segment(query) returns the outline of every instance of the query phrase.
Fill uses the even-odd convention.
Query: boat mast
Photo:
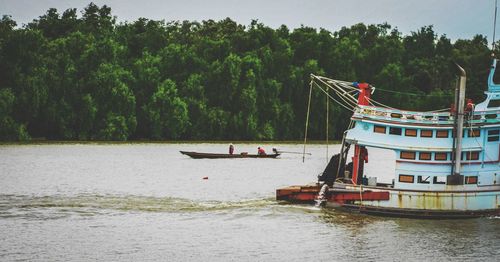
[[[495,41],[496,27],[497,11],[497,0],[495,0],[495,4],[494,21],[493,33],[492,46],[492,54],[494,57],[495,47]]]

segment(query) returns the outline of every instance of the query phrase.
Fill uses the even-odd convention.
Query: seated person
[[[258,147],[258,155],[266,155],[266,154],[265,150],[261,147]]]

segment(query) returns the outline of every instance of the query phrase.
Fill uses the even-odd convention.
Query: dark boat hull
[[[384,208],[367,206],[357,205],[350,205],[344,204],[337,208],[342,210],[377,216],[390,217],[413,218],[438,219],[461,219],[468,218],[487,217],[496,216],[500,215],[500,209],[472,210],[429,210],[407,209],[390,208],[386,207]]]
[[[249,154],[230,154],[210,153],[204,153],[185,151],[180,151],[182,154],[190,156],[191,158],[200,159],[204,158],[209,159],[217,159],[238,158],[275,158],[279,156],[281,154],[269,154],[265,155]]]
[[[445,209],[432,208],[431,203],[439,203],[433,197],[444,193],[442,192],[422,192],[422,196],[412,195],[412,199],[417,202],[427,203],[428,208],[420,208],[404,207],[407,193],[413,191],[392,189],[392,188],[363,187],[363,191],[354,188],[349,189],[334,185],[334,187],[329,189],[326,199],[321,205],[345,211],[381,216],[412,218],[445,219],[454,219],[471,218],[489,216],[500,216],[500,208],[469,209],[462,210],[449,208]],[[276,191],[276,199],[280,201],[285,201],[291,203],[318,204],[317,199],[318,195],[321,190],[319,184],[309,184],[311,185],[292,186],[281,188]],[[400,199],[398,202],[402,207],[375,206],[376,202],[390,201],[391,197],[390,192],[399,192],[392,195]],[[476,198],[485,193],[491,194],[498,193],[498,189],[490,191],[475,191],[469,192],[470,196]],[[451,192],[454,198],[460,197],[460,192]],[[433,199],[425,201],[426,198]],[[441,196],[441,198],[446,198],[446,196]]]

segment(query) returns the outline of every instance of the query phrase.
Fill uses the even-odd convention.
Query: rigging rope
[[[314,85],[320,89],[327,97],[335,102],[339,105],[348,110],[355,113],[355,108],[358,107],[357,99],[354,96],[356,92],[359,92],[359,89],[355,88],[352,82],[341,81],[339,80],[335,80],[324,77],[311,74],[311,85]],[[430,95],[402,92],[378,88],[376,89],[385,92],[394,93],[408,95],[412,96],[429,97],[444,97],[451,96],[450,94],[436,95]],[[400,110],[395,108],[388,105],[382,103],[372,98],[367,98],[369,105],[375,107],[379,107],[388,109],[393,110]],[[449,111],[449,107],[444,109],[441,109],[429,111],[423,111],[420,113],[435,113]],[[334,98],[328,91],[331,89],[338,98],[339,99]],[[372,85],[373,90],[376,88]]]
[[[397,109],[394,108],[387,105],[381,103],[371,98],[368,98],[367,96],[367,98],[369,102],[373,102],[374,104],[378,104],[380,106],[385,108],[397,110]]]
[[[356,104],[358,102],[357,101],[352,95],[348,94],[347,93],[344,89],[353,89],[350,86],[349,88],[346,86],[338,86],[336,82],[338,80],[334,80],[323,77],[318,77],[314,75],[311,75],[313,78],[318,80],[325,85],[331,88],[341,97],[345,97],[352,103]],[[326,82],[323,78],[327,79],[327,81]]]
[[[327,95],[326,100],[326,161],[328,165],[329,158],[328,146],[329,140],[328,142],[329,136],[329,100]],[[328,88],[325,88],[328,96]]]
[[[326,94],[326,93],[315,81],[314,84],[316,84],[317,87],[331,99],[346,109],[352,112],[354,112],[354,107],[356,106],[353,106],[349,107],[349,105],[345,105],[337,100],[331,96],[332,95]]]
[[[305,154],[307,137],[308,125],[309,120],[310,110],[311,99],[312,95],[313,81],[311,80],[310,84],[310,88],[308,104],[307,114],[306,118],[305,131],[304,138],[303,155],[303,162],[305,162]]]
[[[345,102],[347,107],[355,108],[357,106],[357,102],[356,100],[352,95],[346,96],[347,92],[342,92],[342,93],[328,85],[326,86],[329,87],[330,87],[341,100]],[[316,86],[318,87],[326,94],[318,83],[315,82]],[[332,97],[328,95],[331,99],[338,103],[340,103],[337,101]],[[338,86],[337,88],[339,88]]]
[[[376,89],[379,90],[383,92],[393,93],[398,94],[414,96],[427,97],[448,97],[455,96],[452,94],[434,95],[428,94],[422,94],[406,92],[403,92],[391,90],[379,88]]]

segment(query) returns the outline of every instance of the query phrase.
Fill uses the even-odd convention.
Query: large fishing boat
[[[465,102],[465,90],[466,74],[462,67],[456,90],[455,106],[448,111],[417,112],[394,109],[383,105],[371,98],[372,86],[365,83],[360,84],[335,80],[319,76],[311,75],[311,92],[315,86],[332,99],[353,110],[350,127],[345,131],[340,153],[332,157],[324,172],[318,178],[318,182],[308,185],[286,187],[277,190],[277,199],[293,202],[314,202],[327,206],[351,210],[363,213],[390,216],[442,218],[455,218],[500,215],[500,156],[499,152],[500,124],[500,85],[493,82],[497,62],[494,58],[490,71],[485,101],[476,105],[469,100]],[[395,165],[393,183],[377,183],[377,174],[364,174],[364,166],[368,159],[368,152],[370,147],[391,150],[395,155]],[[354,148],[354,152],[348,153],[350,148]],[[353,161],[346,165],[348,159]]]

